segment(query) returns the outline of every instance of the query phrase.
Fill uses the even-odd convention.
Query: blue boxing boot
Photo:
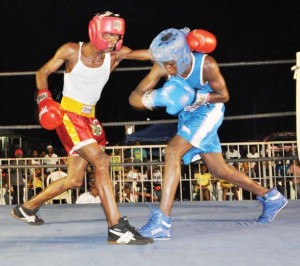
[[[147,224],[138,229],[138,232],[143,236],[148,238],[152,238],[155,240],[169,240],[171,237],[172,217],[170,216],[165,216],[161,211],[159,208],[151,207],[149,204],[149,208],[150,207],[152,212],[149,220]]]
[[[278,213],[287,205],[288,201],[285,196],[283,196],[276,188],[272,188],[264,197],[261,197],[257,196],[257,200],[261,202],[263,206],[263,210],[262,213],[257,220],[257,222],[261,223],[265,223],[272,222],[275,218]]]

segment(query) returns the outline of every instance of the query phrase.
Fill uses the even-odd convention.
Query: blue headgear
[[[186,40],[186,36],[190,30],[189,28],[185,28],[180,30],[172,28],[163,31],[155,37],[150,46],[150,50],[152,54],[154,60],[160,63],[175,60],[177,65],[177,72],[176,76],[181,76],[186,70],[189,66],[192,59],[191,52]]]

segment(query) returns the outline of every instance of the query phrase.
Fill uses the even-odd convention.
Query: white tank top
[[[64,77],[63,96],[71,98],[81,103],[89,105],[95,105],[100,98],[103,89],[109,78],[110,72],[110,64],[111,62],[110,53],[105,53],[105,57],[102,66],[95,68],[90,68],[84,65],[81,60],[81,49],[83,42],[80,42],[79,54],[79,58],[77,63],[74,67],[70,73],[64,73]]]

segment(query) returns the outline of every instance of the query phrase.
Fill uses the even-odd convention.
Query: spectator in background
[[[31,153],[31,155],[32,159],[31,159],[26,162],[30,165],[38,165],[42,164],[40,159],[39,158],[38,160],[39,156],[38,150],[34,149],[33,149]],[[37,169],[33,167],[31,168],[30,169],[30,176],[34,175],[35,173],[35,169]]]
[[[88,204],[101,203],[101,201],[96,188],[95,185],[93,178],[89,183],[89,191],[81,194],[77,199],[75,203],[78,204]]]
[[[40,160],[38,159],[36,159],[40,157],[39,153],[37,149],[33,149],[31,153],[31,157],[35,159],[32,159],[32,161],[36,162],[32,164],[36,164],[40,163]]]
[[[290,180],[292,180],[296,195],[296,199],[300,199],[300,169],[299,162],[297,161],[292,161],[289,169],[289,173],[288,174],[292,177],[294,177]]]
[[[52,172],[47,176],[47,181],[46,179],[47,187],[52,183],[60,179],[65,178],[67,177],[67,173],[61,168],[53,168]],[[55,203],[61,203],[61,200],[56,200],[58,199],[54,198],[53,199],[49,201]],[[59,198],[59,195],[56,197]],[[67,192],[62,192],[65,193]]]
[[[222,189],[222,200],[224,201],[228,199],[228,195],[227,195],[230,191],[233,195],[233,197],[235,200],[239,200],[239,196],[238,191],[239,193],[239,188],[231,183],[224,180],[220,180],[220,184]],[[225,152],[225,156],[227,160],[234,159],[240,159],[241,157],[241,155],[239,151],[236,147],[235,145],[230,145],[228,150]],[[238,162],[228,162],[228,165],[235,167],[239,172],[242,166],[242,164]]]
[[[230,193],[230,191],[233,195],[233,199],[238,200],[239,200],[238,189],[237,187],[232,184],[227,182],[228,181],[220,180],[220,184],[222,189],[222,200],[224,201],[229,200],[228,193]]]
[[[9,169],[9,186],[12,190],[12,203],[13,205],[18,204],[23,204],[24,202],[24,190],[25,184],[24,180],[26,169],[24,168],[11,168],[13,169]],[[19,166],[21,165],[25,165],[25,160],[21,158],[23,158],[23,152],[21,148],[15,150],[15,158],[18,160],[12,160],[11,165]]]
[[[232,145],[230,145],[228,150],[225,152],[225,156],[227,160],[233,159],[237,159],[241,158],[240,152],[236,149],[236,146]],[[228,164],[233,166],[234,164],[234,162],[228,162]]]
[[[202,164],[200,168],[200,173],[195,173],[194,178],[196,179],[195,190],[195,200],[200,200],[209,201],[210,199],[210,194],[212,189],[211,182],[212,177],[208,170],[207,166],[204,164]]]
[[[140,167],[138,166],[133,166],[130,170],[127,175],[127,180],[140,180]]]
[[[39,157],[44,158],[47,154],[45,150],[42,150],[39,156]]]
[[[50,164],[57,165],[59,161],[58,156],[54,151],[54,150],[52,145],[48,145],[47,148],[47,152],[45,156],[44,157],[44,164]],[[50,167],[46,169],[46,174],[50,174],[51,172],[55,170],[55,167]]]
[[[125,162],[128,163],[137,163],[146,162],[148,158],[148,157],[147,153],[145,149],[140,147],[133,147],[133,148],[126,150],[126,155]],[[127,172],[131,172],[129,171],[132,170],[132,166],[129,166],[125,168],[126,173]],[[140,146],[141,144],[139,140],[136,140],[134,145],[136,146]]]
[[[1,172],[1,188],[5,188],[6,191],[4,195],[5,204],[7,205],[11,204],[12,196],[12,191],[13,191],[12,187],[9,186],[9,182],[8,173],[7,169],[2,169]]]
[[[115,156],[119,156],[121,157],[121,161],[122,163],[124,158],[123,149],[121,147],[120,148],[116,148],[112,150],[112,154],[111,155]],[[119,146],[121,145],[119,141],[117,142],[116,142],[114,146]]]
[[[241,172],[250,177],[253,177],[253,173],[251,173],[251,169],[250,165],[251,163],[247,161],[245,161],[241,163],[240,172]],[[246,190],[243,190],[242,193],[242,198],[245,200],[252,200],[252,193]]]
[[[145,166],[141,166],[140,169],[140,180],[143,181],[147,181],[148,179],[148,170],[147,166],[143,165]]]
[[[247,153],[247,158],[259,158],[260,156],[258,151],[257,150],[257,146],[255,145],[251,145],[250,148],[250,152]],[[256,161],[252,161],[250,164],[250,169],[251,177],[257,177],[258,175],[258,163]]]
[[[110,155],[110,163],[114,164],[123,163],[124,161],[124,156],[123,149],[121,148],[117,148],[113,149]],[[114,178],[115,176],[115,179],[120,179],[122,175],[122,173],[124,173],[125,168],[122,166],[112,166],[111,168],[113,175]],[[118,142],[114,145],[116,146],[120,146],[120,143]],[[128,168],[125,169],[128,170]]]
[[[149,170],[149,176],[151,181],[152,179],[154,192],[156,198],[157,198],[159,202],[161,198],[161,193],[162,177],[162,173],[163,169],[161,167],[155,166],[151,166]],[[148,185],[148,191],[151,192],[151,186],[150,187]],[[151,185],[151,182],[150,184]]]
[[[248,149],[247,145],[239,145],[239,151],[241,155],[242,158],[246,158],[248,153]]]
[[[34,174],[30,175],[27,186],[27,190],[28,200],[29,200],[36,195],[42,191],[44,187],[44,182],[43,178],[44,178],[43,172],[44,168],[35,168],[35,170]]]
[[[135,147],[137,148],[132,148],[131,152],[131,156],[129,157],[132,157],[133,162],[146,162],[148,158],[147,151],[143,148],[139,147]],[[139,140],[136,140],[135,142],[135,146],[140,146],[141,144]]]
[[[239,200],[239,187],[235,186],[235,185],[224,180],[220,180],[220,184],[222,189],[222,200],[225,201],[229,199],[227,193],[231,192],[233,195],[233,199],[235,200]],[[232,167],[235,167],[239,172],[240,170],[239,164],[238,162],[234,162],[236,163],[233,163]]]

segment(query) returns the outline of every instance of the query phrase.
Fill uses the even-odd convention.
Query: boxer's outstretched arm
[[[115,70],[115,69],[119,64],[122,60],[137,60],[142,61],[153,60],[150,52],[148,49],[132,50],[129,47],[123,46],[122,47],[119,51],[116,52],[115,50],[111,55],[113,57],[115,57],[115,61],[114,59],[112,63],[111,71]]]
[[[120,51],[119,60],[125,60],[123,59],[132,60],[139,60],[144,61],[149,60],[153,60],[151,53],[149,49],[144,49],[132,50],[129,48],[125,46],[123,46],[122,49],[122,51]]]

